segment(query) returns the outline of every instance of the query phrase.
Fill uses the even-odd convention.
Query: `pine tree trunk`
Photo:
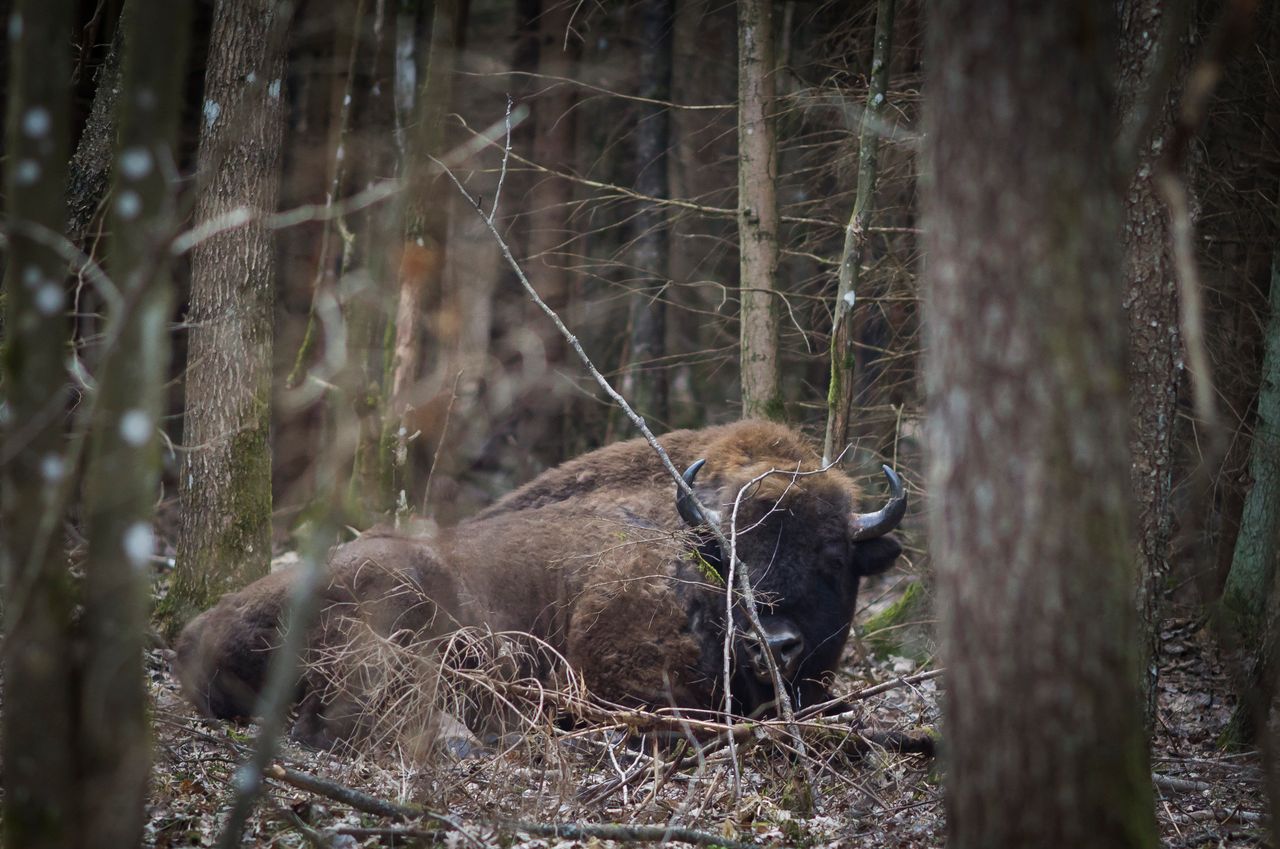
[[[83,623],[86,638],[77,748],[83,761],[83,830],[94,846],[135,846],[142,841],[145,795],[150,763],[149,704],[142,661],[150,607],[150,561],[154,546],[152,520],[160,482],[159,433],[169,369],[169,323],[174,301],[166,238],[177,229],[176,196],[165,165],[175,161],[191,3],[172,0],[135,0],[131,9],[121,88],[130,95],[118,99],[118,137],[109,220],[108,266],[124,301],[107,317],[107,338],[114,342],[99,376],[85,491],[84,515],[88,542]]]
[[[1108,90],[1113,60],[1109,3],[1057,4],[1022,2],[1009,5],[952,1],[932,4],[927,57],[925,147],[931,181],[926,190],[927,385],[931,410],[931,537],[938,570],[940,630],[949,684],[943,720],[949,755],[947,798],[950,845],[958,847],[1129,847],[1154,845],[1156,836],[1139,700],[1133,622],[1127,469],[1119,212],[1112,166],[1113,112]]]
[[[666,351],[666,285],[669,275],[669,239],[666,209],[660,205],[643,204],[633,219],[635,283],[630,308],[630,333],[623,393],[641,415],[663,423],[668,421],[668,369],[660,362]],[[639,86],[638,96],[651,100],[668,101],[671,95],[672,45],[675,10],[674,0],[646,0],[637,8],[640,19]],[[654,104],[637,108],[637,126],[634,132],[636,180],[636,192],[649,197],[670,198],[667,152],[670,143],[668,107]]]
[[[1167,208],[1154,182],[1162,148],[1170,141],[1177,91],[1158,99],[1148,137],[1130,139],[1135,146],[1134,173],[1124,200],[1124,279],[1128,334],[1131,482],[1134,502],[1137,506],[1137,603],[1143,647],[1142,677],[1149,717],[1153,717],[1158,673],[1160,597],[1168,574],[1172,511],[1169,504],[1173,479],[1173,438],[1182,358],[1177,283],[1171,252]],[[1143,123],[1141,111],[1151,107],[1147,86],[1165,88],[1159,63],[1172,62],[1179,78],[1185,74],[1189,56],[1180,31],[1166,43],[1155,35],[1170,25],[1164,3],[1147,1],[1121,4],[1117,113],[1126,124]],[[1162,56],[1164,50],[1176,51],[1174,56]]]
[[[65,260],[35,237],[37,231],[61,233],[66,220],[65,185],[68,143],[69,96],[64,75],[50,71],[69,68],[73,4],[64,0],[17,0],[5,22],[8,59],[5,221],[8,239],[4,301],[5,333],[2,366],[5,411],[0,456],[0,551],[0,578],[3,582],[3,669],[4,703],[1,745],[3,753],[3,841],[6,846],[38,849],[75,846],[77,820],[74,682],[77,673],[70,631],[75,600],[61,544],[57,494],[67,473],[64,419],[69,401],[63,364],[71,331],[66,315]],[[45,522],[50,533],[35,532]]]
[[[778,214],[776,194],[776,140],[771,112],[774,105],[775,74],[771,6],[769,0],[739,0],[738,169],[738,210],[740,265],[740,362],[743,417],[781,418],[784,412],[779,379],[779,328],[775,289],[778,260]]]
[[[268,442],[271,383],[274,239],[260,220],[205,240],[193,253],[183,441],[187,449],[180,482],[182,525],[168,614],[172,630],[225,593],[267,573],[271,550],[271,460]],[[198,157],[200,189],[194,220],[204,223],[241,206],[260,214],[274,211],[278,190],[282,125],[283,48],[274,0],[218,0],[212,22]]]

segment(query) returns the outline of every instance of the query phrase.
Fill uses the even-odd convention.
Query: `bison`
[[[766,645],[762,645],[737,605],[730,694],[736,712],[750,715],[775,699],[764,651],[774,658],[794,703],[804,707],[828,699],[827,682],[848,639],[861,577],[887,570],[902,551],[891,533],[906,511],[901,481],[885,466],[892,493],[886,507],[869,514],[857,513],[858,490],[837,471],[821,472],[809,443],[791,429],[770,422],[748,421],[669,433],[658,439],[706,509],[702,514],[676,490],[651,446],[639,439],[603,447],[546,472],[473,517],[423,539],[377,530],[332,550],[320,621],[309,636],[308,654],[321,655],[346,633],[334,623],[355,617],[382,635],[435,636],[469,625],[530,634],[562,655],[597,696],[631,706],[713,709],[723,706],[723,644],[727,618],[723,577],[727,558],[705,522],[717,523],[726,535],[733,531],[736,554],[754,589]],[[176,645],[176,668],[184,691],[200,710],[211,717],[242,718],[252,713],[296,573],[283,570],[226,597],[186,626]],[[360,728],[338,690],[316,677],[315,664],[299,683],[300,715],[295,731],[318,745],[351,736]]]

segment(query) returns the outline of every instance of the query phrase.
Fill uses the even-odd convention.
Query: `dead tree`
[[[880,118],[887,101],[895,0],[878,0],[870,81],[858,141],[858,176],[855,203],[845,230],[844,243],[840,262],[831,341],[831,364],[826,435],[823,450],[824,462],[829,463],[845,449],[850,434],[857,374],[855,369],[857,336],[853,316],[866,246],[868,226],[877,173],[879,137],[882,133]]]

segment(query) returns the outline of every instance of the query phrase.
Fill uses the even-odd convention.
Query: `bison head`
[[[774,700],[773,687],[765,653],[772,655],[797,707],[826,699],[824,679],[837,666],[851,626],[861,577],[886,571],[901,553],[901,545],[890,533],[905,515],[906,499],[901,479],[887,466],[882,467],[892,491],[886,506],[872,513],[854,512],[855,491],[839,473],[768,471],[746,478],[716,471],[713,464],[704,480],[697,479],[706,462],[698,459],[683,475],[702,507],[682,492],[678,494],[676,508],[686,523],[699,531],[701,555],[725,576],[729,557],[706,525],[716,525],[733,546],[740,568],[745,568],[756,599],[764,640],[754,633],[740,604],[735,607],[734,696],[739,710],[749,713]]]

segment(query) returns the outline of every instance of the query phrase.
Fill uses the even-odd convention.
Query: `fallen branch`
[[[936,669],[903,678],[896,678],[843,696],[839,696],[827,702],[811,706],[801,713],[801,718],[820,717],[829,721],[850,721],[860,717],[853,711],[848,709],[835,713],[828,713],[831,709],[846,703],[864,699],[902,687],[911,687],[919,683],[940,677],[946,670]]]
[[[375,797],[350,787],[276,763],[271,765],[265,772],[266,777],[341,803],[361,812],[383,817],[395,821],[419,819],[427,813],[418,807],[402,805]]]
[[[689,828],[608,824],[566,823],[542,823],[514,820],[499,820],[487,826],[499,830],[523,833],[539,837],[559,837],[573,840],[602,839],[630,842],[663,842],[676,841],[705,846],[718,846],[730,849],[748,849],[753,845],[726,839],[722,836]],[[274,763],[265,772],[266,777],[349,806],[356,810],[399,822],[428,819],[459,833],[470,842],[482,847],[487,845],[454,817],[437,813],[415,806],[401,804],[378,798],[337,782]],[[438,836],[439,829],[430,830],[404,827],[388,828],[335,829],[334,833],[356,836],[393,836],[421,839]]]
[[[1154,785],[1160,789],[1183,793],[1202,793],[1211,789],[1211,785],[1205,782],[1179,778],[1153,773],[1152,778]]]
[[[600,839],[627,842],[661,842],[677,841],[696,845],[724,847],[728,849],[747,849],[754,845],[730,840],[719,835],[682,827],[645,826],[612,824],[547,824],[513,820],[500,823],[503,828],[537,837],[556,837],[574,840]]]
[[[1213,821],[1220,825],[1224,825],[1233,822],[1249,824],[1258,824],[1265,820],[1264,814],[1250,811],[1216,809],[1212,810],[1191,811],[1185,814],[1188,819],[1199,822]]]

